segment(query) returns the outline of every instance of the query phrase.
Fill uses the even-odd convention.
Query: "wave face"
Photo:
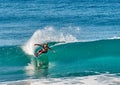
[[[24,66],[28,65],[26,64],[30,62],[30,61],[29,57],[24,53],[20,46],[2,46],[4,47],[0,47],[0,72],[1,70],[0,75],[0,81],[2,81],[15,80],[22,79],[23,77],[23,79],[27,76],[23,75],[25,74],[24,67]]]
[[[119,67],[120,63],[120,49],[119,51],[120,45],[120,40],[118,39],[111,39],[109,40],[104,40],[89,42],[77,42],[60,44],[52,46],[53,49],[56,50],[56,53],[49,52],[46,54],[41,55],[41,57],[47,56],[49,61],[49,65],[47,70],[41,71],[35,70],[37,69],[32,70],[31,67],[35,67],[33,63],[34,63],[36,58],[32,57],[24,52],[21,47],[17,46],[12,46],[0,47],[0,64],[1,68],[0,79],[2,81],[8,80],[7,79],[12,80],[30,77],[30,76],[34,78],[38,77],[42,76],[54,77],[69,76],[83,76],[97,74],[106,72],[113,73],[119,73],[120,69]],[[33,74],[29,74],[32,72],[33,72]],[[38,76],[38,72],[40,75]],[[43,74],[42,72],[43,72],[45,73]],[[10,77],[12,78],[9,78]]]
[[[55,55],[54,53],[47,54],[49,55],[50,61],[56,64],[54,68],[56,68],[57,69],[52,69],[52,71],[61,75],[61,74],[65,75],[63,74],[68,75],[66,74],[67,72],[69,76],[72,72],[74,76],[74,73],[84,72],[83,73],[79,75],[83,75],[87,74],[86,72],[88,72],[88,74],[89,76],[89,73],[94,72],[92,73],[99,72],[101,73],[106,72],[115,73],[119,73],[120,69],[119,67],[120,55],[120,40],[118,39],[113,39],[109,40],[104,40],[89,42],[79,42],[71,43],[55,46],[54,48],[56,51]]]

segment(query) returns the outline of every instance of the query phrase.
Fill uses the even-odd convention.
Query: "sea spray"
[[[60,30],[56,29],[52,27],[45,27],[44,29],[40,29],[34,32],[34,33],[31,38],[26,42],[28,43],[24,43],[26,44],[22,47],[26,54],[27,53],[29,55],[34,55],[34,51],[36,47],[35,45],[34,47],[34,44],[39,43],[40,44],[50,42],[64,42],[62,41],[67,42],[74,42],[78,41],[76,37],[73,35],[71,35],[73,34],[74,30],[72,32],[71,30],[72,34],[71,34],[66,32],[68,31],[64,29]],[[76,28],[75,30],[79,30],[79,28]]]

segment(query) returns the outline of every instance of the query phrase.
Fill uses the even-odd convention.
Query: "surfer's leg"
[[[37,52],[39,53],[35,53],[33,54],[37,57],[43,53],[41,52]]]
[[[42,54],[42,52],[38,52],[38,56]]]
[[[42,54],[43,52],[43,50],[39,50],[38,52],[38,56]]]
[[[40,50],[36,53],[33,54],[37,57],[42,54],[42,50]]]
[[[41,54],[42,54],[42,50],[40,50],[36,53],[33,54],[37,57]]]

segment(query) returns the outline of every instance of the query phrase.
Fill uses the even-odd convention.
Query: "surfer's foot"
[[[35,56],[38,57],[38,53],[34,53]]]

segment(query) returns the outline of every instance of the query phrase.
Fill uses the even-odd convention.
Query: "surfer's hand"
[[[34,44],[34,46],[38,46],[38,44]]]

